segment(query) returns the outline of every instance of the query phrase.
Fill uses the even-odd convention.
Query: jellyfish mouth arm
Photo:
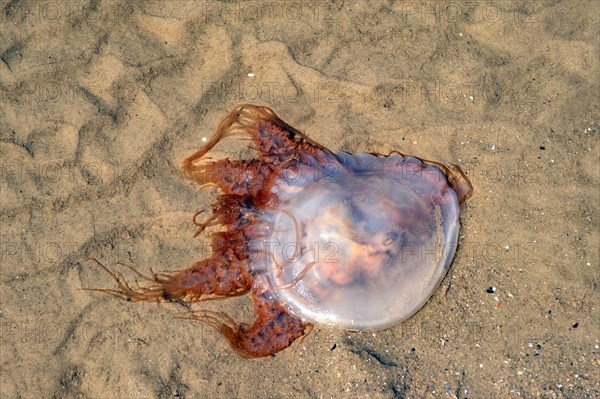
[[[277,168],[272,165],[260,160],[233,160],[224,159],[216,161],[208,160],[183,169],[186,175],[197,183],[200,187],[211,186],[217,186],[224,194],[255,197],[266,187],[272,185],[270,177],[277,173]]]
[[[253,297],[254,303],[254,310],[257,316],[253,324],[249,326],[239,323],[223,312],[216,312],[203,309],[183,315],[179,318],[199,321],[215,329],[223,335],[234,350],[240,356],[246,358],[256,358],[270,356],[288,347],[297,339],[304,336],[310,329],[312,325],[291,314],[268,293],[260,294],[255,292]]]
[[[237,261],[233,259],[228,259],[223,255],[214,255],[213,257],[194,263],[190,268],[156,273],[150,269],[150,276],[144,275],[129,265],[125,265],[135,274],[136,278],[133,283],[128,281],[121,273],[111,270],[95,259],[92,259],[110,275],[116,284],[116,288],[109,289],[99,288],[84,288],[84,290],[102,292],[128,301],[139,302],[172,302],[191,303],[214,299],[244,295],[252,288],[252,278],[248,271],[248,267],[245,261]]]
[[[242,104],[233,109],[218,126],[210,140],[203,146],[184,159],[181,166],[187,177],[196,181],[199,173],[206,167],[201,164],[205,157],[220,141],[227,137],[238,136],[251,141],[251,145],[263,161],[275,165],[299,158],[301,153],[307,153],[315,155],[331,154],[330,151],[282,120],[268,107],[246,104]]]

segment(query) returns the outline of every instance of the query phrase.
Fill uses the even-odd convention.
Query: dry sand
[[[58,2],[16,0],[0,3],[0,149],[1,163],[0,398],[288,398],[455,398],[600,398],[599,249],[599,2],[585,0],[458,2],[255,2],[233,3],[169,1],[121,2],[99,1]],[[209,209],[216,191],[201,191],[181,177],[179,162],[202,143],[225,113],[242,101],[272,106],[283,119],[334,151],[386,153],[394,150],[461,166],[472,180],[476,193],[465,209],[460,247],[450,272],[428,304],[405,324],[377,333],[353,333],[318,325],[304,340],[271,358],[248,361],[236,357],[221,337],[200,324],[174,318],[183,309],[175,304],[130,304],[80,287],[112,287],[112,280],[87,258],[93,257],[110,266],[122,261],[142,271],[183,268],[207,254],[206,240],[193,239],[192,214],[199,209]],[[247,298],[205,304],[250,322],[252,318]],[[238,150],[224,145],[216,154],[236,157]]]

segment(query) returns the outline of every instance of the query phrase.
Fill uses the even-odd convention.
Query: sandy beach
[[[586,0],[444,2],[440,1],[225,2],[201,1],[79,1],[69,2],[14,0],[0,3],[0,398],[570,398],[600,398],[600,154],[599,150],[600,120],[600,3]],[[211,253],[207,236],[194,237],[193,214],[210,208],[219,193],[211,188],[200,190],[181,175],[180,162],[204,143],[224,116],[240,102],[269,106],[284,120],[333,152],[399,152],[462,167],[475,188],[463,211],[459,246],[451,269],[429,302],[407,322],[379,332],[348,332],[329,325],[316,325],[310,334],[274,356],[256,360],[239,359],[220,335],[201,323],[177,318],[184,309],[179,304],[131,303],[81,287],[114,288],[114,282],[90,257],[134,279],[126,264],[141,272],[182,269]],[[239,321],[252,322],[253,314],[249,296],[193,305],[226,312]],[[253,155],[246,142],[231,138],[213,151],[215,158],[242,158]]]

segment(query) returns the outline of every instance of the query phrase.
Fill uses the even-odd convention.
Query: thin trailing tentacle
[[[118,298],[130,301],[138,302],[139,301],[148,301],[152,300],[161,301],[162,285],[167,277],[168,276],[160,276],[152,272],[153,278],[151,278],[142,274],[130,266],[119,262],[119,263],[129,268],[138,276],[154,284],[148,287],[139,287],[133,288],[131,286],[126,280],[121,273],[109,269],[95,258],[90,259],[107,272],[115,282],[118,288],[114,289],[88,288],[83,288],[81,290],[101,292],[112,295]]]

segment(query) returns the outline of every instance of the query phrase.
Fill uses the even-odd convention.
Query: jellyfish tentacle
[[[318,262],[310,262],[309,264],[305,266],[291,282],[284,285],[279,286],[275,286],[271,289],[276,290],[280,290],[292,288],[298,284],[306,275]]]
[[[90,288],[83,288],[81,290],[101,292],[114,296],[120,299],[137,302],[140,301],[146,301],[159,300],[159,289],[157,275],[153,274],[154,279],[140,273],[128,265],[118,262],[118,263],[126,266],[132,269],[138,277],[140,277],[150,282],[149,286],[145,288],[140,288],[138,284],[138,288],[133,288],[130,283],[128,283],[121,273],[111,270],[96,259],[94,258],[90,258],[94,262],[107,272],[115,282],[118,288],[112,289]]]
[[[275,276],[278,280],[281,276],[285,267],[302,257],[302,253],[298,250],[301,236],[300,226],[294,214],[288,210],[283,208],[278,209],[276,208],[266,208],[269,210],[275,212],[281,212],[288,216],[293,223],[296,237],[296,242],[294,246],[294,251],[291,257],[286,257],[285,261],[281,264],[277,261],[273,253],[270,254],[272,261],[275,266]],[[292,288],[298,284],[318,262],[314,261],[307,264],[297,275],[292,281],[286,284],[278,286],[274,286],[272,290],[279,290]]]
[[[197,216],[204,211],[199,211],[194,214],[193,218],[193,222],[197,227],[197,228],[193,236],[194,238],[200,235],[206,228],[214,225],[219,224],[218,220],[218,214],[214,214],[209,217],[203,222],[198,222],[197,220]]]

